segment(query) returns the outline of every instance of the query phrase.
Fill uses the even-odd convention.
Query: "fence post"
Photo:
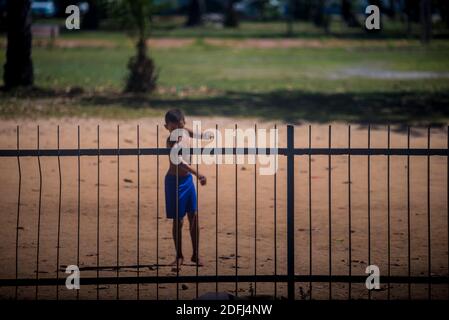
[[[294,266],[295,259],[294,250],[294,172],[294,125],[288,125],[287,128],[287,262],[288,284],[288,300],[295,300],[295,289]]]

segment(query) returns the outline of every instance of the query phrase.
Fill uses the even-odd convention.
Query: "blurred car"
[[[49,17],[51,17],[55,16],[56,12],[56,7],[54,1],[50,0],[33,0],[31,6],[32,14],[38,16]]]

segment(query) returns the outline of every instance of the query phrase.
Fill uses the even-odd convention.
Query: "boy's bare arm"
[[[214,135],[211,133],[205,133],[201,132],[198,137],[191,129],[185,127],[184,129],[189,133],[190,138],[198,138],[208,140],[210,140],[214,138]]]
[[[206,177],[191,167],[191,166],[184,162],[182,162],[178,165],[180,166],[185,170],[198,177],[199,181],[200,181],[201,185],[205,185],[207,181]]]

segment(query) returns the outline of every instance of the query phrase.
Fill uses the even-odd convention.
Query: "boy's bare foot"
[[[202,261],[199,257],[195,256],[192,256],[191,259],[192,262],[196,264],[194,265],[198,265],[199,267],[204,266],[203,262]]]
[[[169,264],[169,266],[173,266],[172,271],[176,271],[176,268],[179,268],[180,270],[180,267],[183,263],[184,262],[184,258],[183,257],[179,257],[174,260],[174,261]]]

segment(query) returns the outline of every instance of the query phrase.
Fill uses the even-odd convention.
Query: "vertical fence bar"
[[[432,286],[430,276],[431,278],[431,216],[430,199],[431,201],[430,194],[430,156],[428,152],[427,157],[427,221],[428,253],[428,275],[429,279],[428,284],[428,299],[431,300],[432,298]],[[427,139],[427,150],[430,151],[431,135],[431,128],[432,127],[428,126]]]
[[[216,249],[215,254],[215,272],[216,278],[215,289],[217,294],[218,292],[218,221],[219,223],[218,216],[218,181],[219,177],[218,166],[218,154],[217,150],[218,146],[218,124],[216,124],[215,141],[215,146],[216,150],[215,157],[216,161],[215,166],[215,173],[216,177],[215,190],[215,208],[216,212],[215,223],[215,245]]]
[[[138,151],[137,158],[137,245],[137,278],[141,277],[140,276],[140,128],[138,124],[137,126],[137,147]],[[137,284],[137,300],[140,300],[140,281],[138,281]]]
[[[407,251],[408,263],[408,277],[410,280],[411,272],[411,224],[410,201],[410,156],[411,155],[407,154],[407,233],[408,243],[407,247],[408,253]],[[408,126],[407,131],[407,151],[411,150],[410,149],[410,126]],[[411,297],[411,284],[409,280],[408,282],[408,298],[410,301]]]
[[[254,200],[254,277],[255,275],[254,284],[254,295],[257,295],[257,146],[258,148],[257,139],[257,124],[254,125],[255,131],[255,143],[256,151],[254,167],[254,193],[255,191]]]
[[[329,236],[328,243],[329,251],[328,255],[329,263],[329,275],[331,278],[332,274],[332,208],[331,185],[332,182],[331,177],[331,169],[332,171],[331,164],[331,153],[330,155],[331,147],[331,129],[332,131],[331,125],[329,125],[328,142],[329,143],[328,147],[329,151],[328,160],[328,215],[329,233],[328,238]],[[332,298],[332,282],[333,281],[329,280],[329,300],[333,299]]]
[[[235,274],[236,278],[235,287],[235,295],[238,296],[238,179],[237,150],[238,147],[237,142],[238,142],[237,137],[237,124],[235,124],[235,146],[236,150],[235,157],[235,237],[236,235],[235,242]]]
[[[40,234],[41,216],[42,194],[42,174],[40,156],[40,128],[38,124],[37,129],[37,140],[38,158],[39,180],[39,193],[38,214],[37,236],[37,242],[36,263],[36,280],[40,279],[39,278],[39,265],[40,243]],[[35,299],[37,300],[38,298],[38,294],[39,286],[40,285],[36,284],[35,295]]]
[[[294,127],[289,125],[287,129],[287,239],[288,287],[289,299],[294,299],[294,199],[294,147]],[[431,128],[429,125],[427,135],[427,209],[428,285],[428,298],[432,299],[432,287],[431,206],[430,154],[431,140]],[[411,132],[408,126],[407,135],[407,200],[408,274],[409,298],[411,298],[411,212],[410,189],[410,146]],[[387,138],[387,211],[388,219],[387,224],[388,240],[388,299],[390,299],[391,253],[390,241],[391,237],[390,170],[391,131],[388,125]],[[61,229],[62,177],[60,159],[60,133],[58,125],[57,130],[57,153],[59,180],[58,224],[57,241],[57,254],[56,258],[57,270],[56,279],[59,280],[60,239]],[[40,160],[41,155],[40,144],[40,129],[37,125],[37,144],[40,188],[39,193],[38,227],[36,267],[36,280],[39,280],[39,269],[40,231],[42,200],[42,172]],[[137,182],[138,186],[137,203],[137,278],[140,274],[140,151],[139,125],[137,127],[137,161],[138,173]],[[119,224],[120,220],[119,213],[120,166],[119,162],[120,146],[119,126],[117,126],[117,287],[117,300],[119,292],[119,255],[120,235]],[[349,276],[351,277],[351,180],[351,127],[348,125],[348,167],[349,263]],[[371,140],[371,126],[368,127],[368,264],[371,264],[371,190],[370,179],[371,167],[370,160]],[[97,278],[99,278],[99,228],[100,152],[100,128],[97,126],[97,221]],[[254,292],[256,292],[257,278],[257,161],[254,165],[255,172],[254,181],[255,194],[254,205],[254,257]],[[332,277],[332,210],[331,176],[332,166],[330,151],[328,158],[329,180],[328,190],[329,202],[329,274]],[[312,276],[312,214],[311,191],[311,152],[309,152],[309,259],[309,272]],[[80,134],[80,129],[78,125],[78,232],[77,263],[80,264]],[[16,155],[19,168],[19,188],[17,212],[16,251],[16,280],[18,277],[18,252],[21,185],[21,169],[20,156]],[[236,186],[235,200],[236,236],[236,295],[238,291],[238,219],[237,191],[238,173],[236,160],[235,170]],[[216,166],[216,244],[218,244],[218,160]],[[275,270],[276,274],[276,173],[274,183],[274,216],[275,228],[274,232]],[[218,291],[218,245],[216,254],[216,273],[217,277],[216,290]],[[332,129],[329,125],[329,152],[332,148],[331,139]],[[329,298],[332,299],[332,281],[329,281]],[[20,150],[19,139],[19,127],[17,127],[17,150]],[[311,150],[311,128],[309,125],[309,150]],[[447,156],[447,173],[449,185],[449,156]],[[56,285],[56,295],[59,299],[59,285]],[[236,124],[235,147],[238,148]],[[312,282],[310,282],[310,298],[312,298]],[[349,298],[351,298],[351,282],[349,282]],[[36,298],[38,298],[38,287],[36,283]],[[137,283],[137,293],[139,298],[139,283]],[[449,126],[447,137],[449,149]],[[449,190],[447,190],[448,202],[449,204]],[[157,155],[157,165],[159,169],[158,154]],[[160,149],[158,140],[156,148]],[[158,257],[158,241],[157,243],[157,261]],[[159,197],[157,188],[157,203]],[[179,266],[176,274],[179,276]],[[198,278],[198,264],[196,270]],[[198,280],[197,282],[197,297],[198,293]],[[257,124],[254,129],[257,133]],[[157,177],[159,188],[159,177]],[[157,209],[157,219],[159,214]]]
[[[80,230],[81,208],[80,185],[81,183],[80,172],[80,127],[78,124],[77,129],[77,147],[78,151],[77,156],[77,175],[78,173],[77,180],[77,233],[77,266],[81,265],[80,264]],[[79,298],[79,290],[77,290],[76,293],[77,301]],[[98,298],[99,292],[97,289],[97,300]]]
[[[20,158],[21,157],[17,156],[18,174],[18,194],[17,207],[16,230],[16,240],[15,263],[15,275],[16,283],[17,283],[19,268],[19,240],[20,216],[21,194],[22,177],[21,170],[21,165]],[[17,132],[17,151],[21,150],[20,149],[20,128],[17,124],[16,134]],[[18,287],[16,284],[15,289],[15,298],[17,301],[18,297]]]
[[[120,128],[118,124],[117,127],[117,230],[116,228],[117,233],[116,262],[117,269],[116,270],[116,276],[117,280],[116,289],[116,299],[119,300],[120,298],[120,293],[118,280],[120,271],[120,256],[119,258],[120,252]]]
[[[388,242],[387,247],[388,245],[387,252],[387,261],[388,267],[387,265],[388,284],[387,299],[390,300],[391,294],[390,282],[391,270],[391,212],[390,189],[390,155],[388,152],[387,159],[387,234],[388,232],[387,238]],[[390,135],[391,135],[390,125],[388,125],[387,132],[387,143],[388,151],[390,151],[391,143]]]
[[[368,265],[371,265],[371,181],[370,176],[371,172],[371,159],[369,154],[368,153],[367,160],[367,200],[368,227]],[[370,150],[371,146],[371,125],[368,125],[368,150]],[[371,291],[369,288],[368,293],[368,299],[371,299]]]
[[[352,185],[351,176],[351,153],[350,155],[351,147],[351,127],[349,124],[348,129],[348,169],[347,167],[348,173],[348,247],[349,245],[348,253],[348,257],[349,265],[348,263],[349,271],[349,277],[352,277],[352,211],[351,188],[351,183]],[[348,283],[348,299],[350,300],[352,297],[352,283],[350,280]]]
[[[179,215],[179,165],[177,162],[176,167],[176,203],[175,207],[176,211],[176,237],[175,235],[176,243],[175,247],[176,251],[176,279],[177,277],[176,286],[176,300],[179,300],[179,268],[180,248],[181,240],[179,232],[179,226],[180,222]],[[176,143],[179,143],[179,137],[177,141]]]
[[[195,140],[196,142],[196,173],[197,171],[196,180],[196,187],[197,191],[196,204],[197,212],[195,217],[194,218],[195,233],[196,233],[195,237],[196,237],[195,245],[196,253],[196,277],[197,277],[195,294],[196,298],[198,298],[199,292],[199,284],[198,280],[199,272],[199,212],[200,214],[199,205],[199,190],[200,192],[199,183],[199,163],[198,159],[199,150],[198,152],[200,138],[201,140],[202,138],[202,134],[199,130],[198,126],[197,126],[195,131],[197,132],[197,136]]]
[[[97,279],[99,278],[100,264],[100,127],[101,126],[97,125],[97,228],[96,232],[97,240],[96,238],[97,246],[97,262],[96,260],[97,266],[96,275]],[[97,283],[97,301],[99,298],[99,283]]]
[[[311,154],[312,138],[311,136],[312,132],[312,128],[310,124],[309,126],[309,144],[308,167],[308,191],[309,219],[309,275],[311,278],[313,271],[313,263],[312,259],[313,257],[312,252],[313,254],[312,247],[312,191],[311,186],[312,188],[311,177],[312,172],[311,159]],[[313,284],[311,280],[310,279],[309,284],[310,300],[312,300],[313,294]]]
[[[446,197],[447,203],[447,260],[448,276],[449,274],[449,153],[446,158],[447,174],[447,193]],[[449,151],[449,126],[447,126],[447,148]],[[447,287],[448,301],[449,299],[449,276],[448,278],[448,283]]]
[[[294,125],[288,125],[287,128],[287,263],[288,285],[288,300],[295,300],[295,267],[294,228],[294,176],[295,172],[294,167]]]
[[[59,270],[60,251],[60,247],[61,215],[61,207],[62,185],[61,165],[60,160],[60,137],[59,124],[57,127],[57,145],[58,155],[57,159],[58,163],[59,187],[58,208],[57,236],[56,259],[56,279],[59,280]],[[56,286],[56,299],[59,300],[59,282],[58,280],[58,284]]]
[[[274,223],[274,272],[275,278],[277,275],[277,170],[278,166],[277,159],[278,155],[276,153],[275,160],[275,168],[276,168],[274,176],[274,201],[273,205]],[[275,147],[278,148],[278,138],[277,125],[275,125]],[[274,284],[274,297],[276,300],[277,296],[277,282],[275,279]]]
[[[156,164],[157,169],[156,172],[156,275],[157,279],[156,286],[156,299],[159,300],[159,245],[159,125],[157,125],[156,128],[156,149],[157,147]]]

